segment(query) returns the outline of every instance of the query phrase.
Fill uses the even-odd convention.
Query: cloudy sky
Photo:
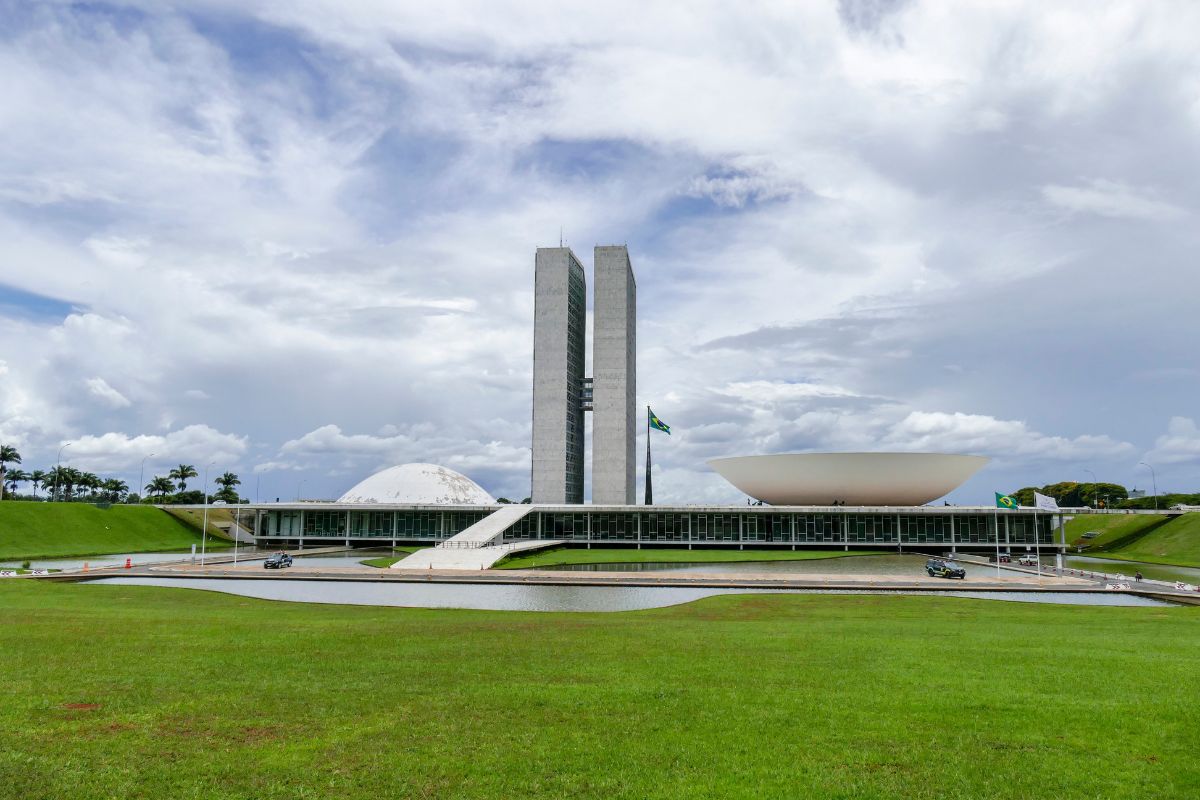
[[[817,450],[928,450],[988,454],[994,461],[950,499],[990,502],[991,492],[1064,479],[1109,480],[1149,488],[1149,461],[1163,490],[1200,489],[1200,224],[1200,5],[1190,2],[928,2],[893,0],[656,3],[408,2],[393,0],[216,0],[64,3],[0,0],[0,405],[0,441],[18,446],[28,469],[52,466],[61,443],[68,464],[136,481],[146,455],[146,479],[180,462],[239,472],[250,498],[335,497],[375,468],[408,461],[436,461],[466,472],[497,496],[529,494],[533,250],[565,240],[589,267],[594,244],[628,243],[639,285],[639,398],[675,429],[671,438],[655,434],[657,500],[744,502],[703,463],[720,455]]]

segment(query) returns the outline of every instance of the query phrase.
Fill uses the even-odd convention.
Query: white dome
[[[921,506],[957,488],[990,460],[981,456],[927,453],[880,452],[875,453],[813,453],[748,456],[714,459],[707,463],[743,493],[772,505],[832,505],[835,501],[860,506]]]
[[[451,469],[438,465],[422,463],[411,463],[388,468],[374,474],[357,484],[338,499],[339,503],[365,503],[431,505],[496,505],[495,499],[471,479]]]

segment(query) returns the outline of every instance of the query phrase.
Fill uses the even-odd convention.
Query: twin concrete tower
[[[594,251],[594,307],[593,378],[585,377],[587,287],[584,268],[569,247],[538,248],[535,259],[535,289],[532,502],[550,504],[581,504],[584,499],[584,412],[593,413],[592,502],[597,505],[634,505],[635,499],[637,415],[635,411],[636,383],[636,284],[626,246],[597,246]]]

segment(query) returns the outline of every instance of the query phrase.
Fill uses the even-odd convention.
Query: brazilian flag
[[[996,508],[1014,510],[1020,507],[1018,503],[1013,497],[1007,495],[1003,495],[997,492],[995,495]]]
[[[670,435],[670,427],[661,421],[648,406],[648,419],[649,427],[653,429],[658,430]]]

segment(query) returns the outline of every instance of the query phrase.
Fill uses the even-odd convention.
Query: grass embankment
[[[1200,705],[1182,700],[1200,695],[1200,610],[1192,608],[1086,608],[903,596],[721,596],[680,607],[622,614],[553,614],[404,609],[276,603],[181,589],[10,582],[0,583],[0,665],[7,696],[0,708],[0,784],[8,796],[25,798],[196,797],[214,798],[379,797],[560,798],[900,797],[909,798],[1186,798],[1200,792]],[[1103,703],[1085,687],[1105,686]]]
[[[226,532],[234,524],[234,510],[227,506],[218,506],[208,508],[207,519],[208,536],[226,540],[232,543],[232,536]],[[183,508],[165,506],[162,510],[169,515],[183,522],[198,533],[204,528],[205,518],[203,509]],[[244,521],[248,527],[250,521]]]
[[[154,507],[144,506],[115,505],[105,510],[89,504],[0,501],[0,560],[14,560],[180,550],[186,550],[202,541],[198,530]],[[228,545],[225,541],[214,542],[209,540],[209,549],[219,549]]]
[[[1200,567],[1200,513],[1188,513],[1175,518],[1126,544],[1101,553],[1088,552],[1088,555],[1176,566]]]
[[[578,564],[608,563],[681,562],[739,562],[805,560],[821,559],[863,555],[885,555],[882,551],[805,550],[752,550],[748,551],[732,549],[661,549],[603,548],[585,549],[561,547],[528,554],[518,554],[506,557],[493,568],[500,569],[516,569]]]
[[[392,551],[397,555],[362,560],[359,563],[365,566],[380,568],[387,568],[411,554],[425,548],[417,546],[412,547],[397,547]]]
[[[1103,551],[1118,547],[1124,542],[1137,538],[1155,527],[1166,523],[1168,519],[1157,515],[1094,514],[1076,515],[1066,523],[1066,540],[1068,545],[1085,547],[1087,555],[1096,555]],[[1084,539],[1082,534],[1096,530],[1099,535],[1091,539]]]

